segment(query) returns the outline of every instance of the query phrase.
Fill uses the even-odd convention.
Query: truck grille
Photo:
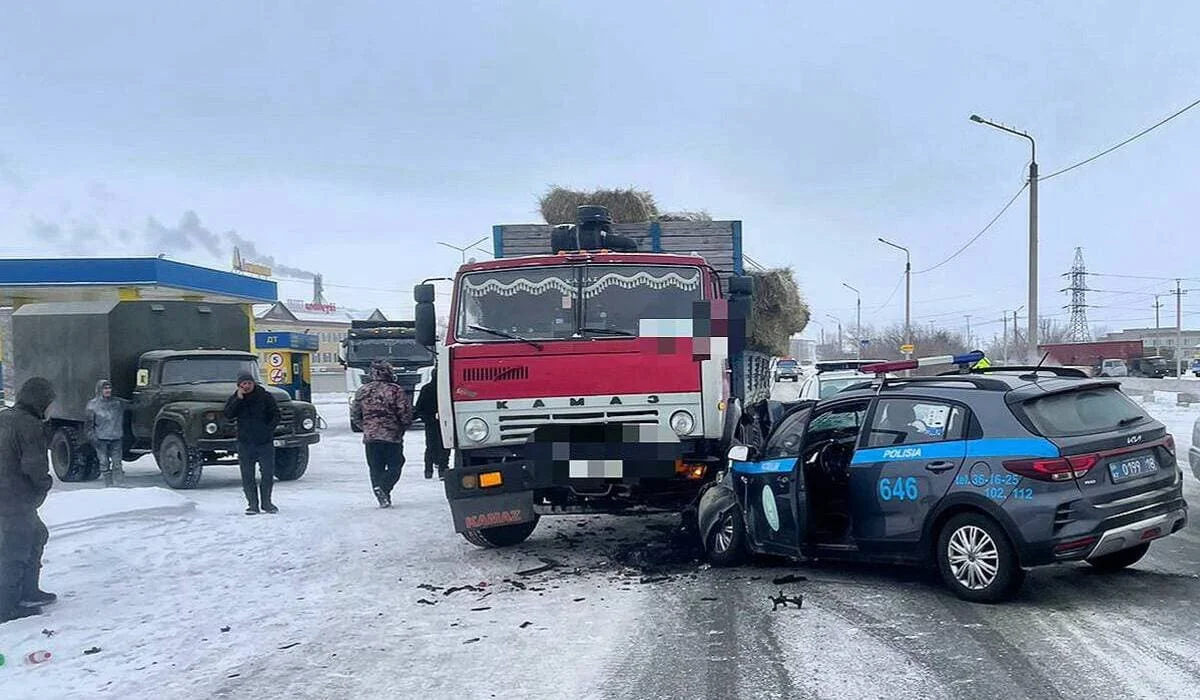
[[[285,435],[293,433],[294,412],[292,408],[287,406],[279,406],[280,420],[275,429],[275,435]]]
[[[527,366],[512,366],[508,367],[479,367],[463,368],[462,379],[466,382],[505,381],[527,380],[529,376],[529,370]]]
[[[632,409],[624,409],[599,411],[591,410],[573,412],[567,411],[557,411],[503,415],[498,418],[501,443],[524,442],[536,428],[549,424],[589,424],[606,423],[659,424],[659,411],[655,409]]]

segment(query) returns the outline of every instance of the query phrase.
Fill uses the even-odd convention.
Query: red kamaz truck
[[[438,349],[438,387],[443,443],[456,454],[444,483],[456,530],[478,546],[508,546],[526,540],[542,515],[554,513],[680,511],[690,506],[721,465],[743,405],[769,398],[769,356],[745,351],[746,323],[753,286],[741,269],[740,222],[669,222],[613,226],[603,207],[580,207],[575,226],[497,226],[494,231],[495,260],[462,265],[455,276],[448,328]],[[433,285],[424,283],[415,289],[418,342],[432,346],[436,336]]]

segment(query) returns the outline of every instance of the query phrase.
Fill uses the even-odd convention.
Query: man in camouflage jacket
[[[386,362],[374,362],[369,371],[369,381],[356,392],[351,408],[351,419],[361,425],[372,487],[381,508],[391,507],[391,493],[400,476],[405,460],[403,449],[404,432],[413,422],[412,406],[404,389],[396,383],[391,365]]]

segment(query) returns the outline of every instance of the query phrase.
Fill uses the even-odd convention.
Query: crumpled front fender
[[[729,509],[738,507],[736,496],[732,489],[725,483],[721,482],[715,484],[705,491],[701,498],[697,509],[699,532],[702,543],[707,543],[712,532],[723,516]]]

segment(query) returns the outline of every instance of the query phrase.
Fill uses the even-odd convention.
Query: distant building
[[[313,382],[313,391],[317,393],[344,391],[344,369],[340,363],[341,343],[347,335],[353,320],[388,320],[378,308],[368,311],[340,308],[333,304],[317,303],[290,300],[255,309],[255,330],[269,332],[302,332],[317,335],[319,339],[319,349],[314,353],[312,362]]]
[[[1171,328],[1142,328],[1126,329],[1106,334],[1102,340],[1142,340],[1147,351],[1155,350],[1159,354],[1174,356],[1177,337],[1175,329]],[[1181,333],[1182,345],[1185,350],[1185,356],[1190,356],[1191,351],[1200,343],[1200,330],[1183,329]]]

